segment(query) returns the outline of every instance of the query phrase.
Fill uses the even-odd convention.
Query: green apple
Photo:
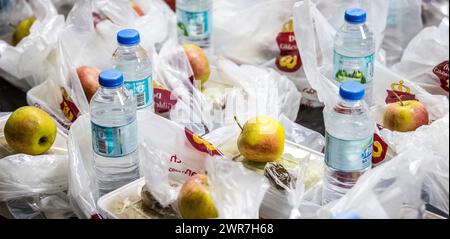
[[[16,46],[23,38],[27,37],[30,33],[30,29],[34,22],[35,22],[36,18],[34,16],[21,21],[16,27],[13,36],[13,45]]]
[[[57,132],[56,126],[52,118],[44,111],[38,108],[31,106],[26,106],[18,109],[14,112],[11,115],[8,119],[4,128],[4,132],[5,138],[9,146],[18,152],[33,155],[39,155],[48,151],[52,146],[56,138]]]

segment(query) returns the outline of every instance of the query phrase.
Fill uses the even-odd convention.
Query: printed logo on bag
[[[288,23],[283,24],[282,32],[278,35],[276,39],[278,46],[280,50],[280,54],[276,60],[276,65],[280,71],[287,72],[295,72],[301,68],[302,63],[297,45],[296,39],[293,30],[293,20],[291,17]]]
[[[71,98],[67,92],[64,87],[60,87],[61,90],[63,98],[62,102],[60,104],[60,108],[62,112],[67,119],[72,122],[76,122],[75,121],[79,115],[80,112]]]
[[[388,146],[384,141],[378,134],[374,134],[374,140],[372,158],[372,164],[375,166],[380,163],[384,161],[386,157],[388,149]]]
[[[395,103],[399,101],[398,97],[397,99],[396,93],[403,101],[412,100],[417,100],[414,94],[411,94],[411,88],[404,84],[406,83],[402,80],[397,83],[392,83],[391,86],[391,90],[387,90],[387,96],[386,101],[385,99],[386,104]]]
[[[445,91],[449,92],[449,62],[448,60],[443,62],[438,65],[433,69],[433,73],[439,78],[441,85],[441,86]]]
[[[221,156],[222,154],[217,148],[205,140],[200,137],[199,135],[195,134],[190,130],[187,128],[185,128],[185,133],[186,137],[193,147],[197,150],[201,152],[209,154],[211,156]]]
[[[156,113],[164,113],[168,112],[174,107],[177,102],[177,99],[174,99],[174,98],[169,90],[157,87],[154,88],[154,89],[155,109]]]

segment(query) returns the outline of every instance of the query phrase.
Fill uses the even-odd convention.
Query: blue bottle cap
[[[350,8],[345,11],[345,21],[349,22],[350,23],[364,23],[366,20],[366,12],[364,9],[358,8]]]
[[[354,101],[363,99],[365,94],[365,90],[364,86],[361,83],[350,81],[349,82],[345,82],[341,84],[339,93],[341,97],[345,100],[350,100]]]
[[[132,45],[139,44],[140,42],[140,35],[138,31],[134,29],[126,29],[119,31],[117,34],[117,40],[119,44],[126,45]]]
[[[124,81],[123,74],[120,72],[114,69],[109,69],[111,70],[107,70],[100,73],[99,78],[99,84],[104,87],[110,88],[117,87],[122,85]]]

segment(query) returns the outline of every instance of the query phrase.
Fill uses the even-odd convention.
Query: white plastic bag
[[[449,25],[448,18],[444,18],[439,26],[431,26],[424,29],[410,42],[405,50],[402,58],[400,62],[392,67],[392,70],[405,77],[426,90],[432,94],[449,95],[449,75],[448,71],[449,51]]]
[[[17,24],[21,21],[31,16],[35,16],[36,20],[31,27],[29,35],[19,42],[17,46],[10,45],[9,35],[6,39],[0,40],[0,75],[15,86],[25,91],[39,84],[44,80],[38,75],[46,70],[43,64],[51,51],[56,45],[60,31],[64,28],[64,16],[58,15],[50,0],[41,0],[31,1],[19,0],[11,11],[9,18],[11,24]]]

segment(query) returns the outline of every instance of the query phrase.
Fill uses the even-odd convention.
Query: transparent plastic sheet
[[[67,170],[68,164],[66,137],[62,132],[58,130],[58,135],[55,142],[50,151],[43,155],[34,156],[15,153],[13,149],[9,147],[2,132],[9,115],[3,115],[0,119],[0,201],[6,202],[10,212],[14,218],[34,218],[38,215],[45,215],[45,217],[54,217],[50,215],[56,215],[58,210],[65,210],[63,214],[69,216],[70,210],[65,206],[61,206],[69,200],[64,200],[63,193],[67,190],[68,184]]]
[[[169,40],[163,47],[156,60],[155,72],[156,80],[164,89],[169,91],[169,97],[164,101],[156,101],[157,110],[162,103],[172,103],[167,114],[171,120],[187,127],[196,133],[202,135],[220,127],[234,123],[235,114],[241,120],[245,120],[254,115],[268,115],[277,118],[280,113],[287,115],[289,119],[294,120],[297,116],[300,103],[301,95],[295,88],[294,84],[285,77],[271,69],[246,65],[239,66],[228,60],[221,58],[214,58],[210,59],[212,74],[209,81],[200,89],[199,82],[193,81],[194,77],[188,61],[183,49],[175,41]]]
[[[390,66],[400,61],[404,50],[412,38],[423,28],[421,12],[422,0],[391,0],[389,3],[389,12],[385,34],[382,46],[386,53],[386,62],[388,66]]]
[[[12,84],[25,91],[43,82],[43,80],[40,76],[41,72],[45,71],[44,63],[48,55],[56,46],[59,34],[64,26],[64,16],[58,15],[50,0],[40,0],[32,1],[18,0],[10,11],[8,16],[9,24],[17,25],[20,21],[32,16],[36,16],[36,20],[33,24],[30,30],[30,34],[19,42],[17,46],[12,46],[10,43],[12,39],[13,28],[10,29],[9,34],[3,35],[0,41],[0,75]]]
[[[448,72],[449,50],[449,22],[448,18],[444,18],[439,26],[431,26],[424,29],[416,36],[409,43],[405,50],[402,58],[400,62],[396,64],[391,68],[393,71],[417,84],[432,94],[449,95],[449,78]]]

